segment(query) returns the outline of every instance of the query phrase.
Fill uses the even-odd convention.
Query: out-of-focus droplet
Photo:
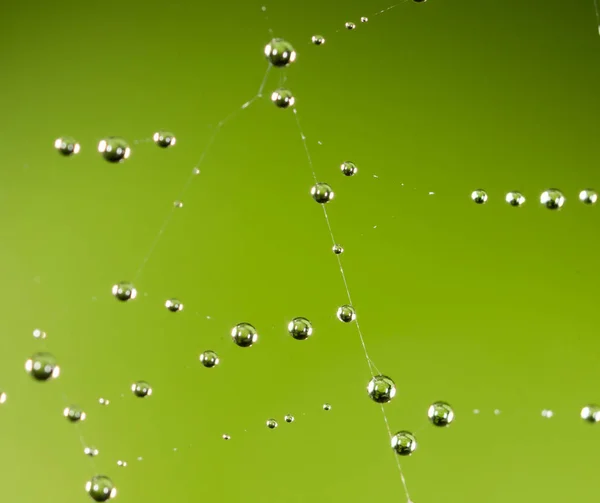
[[[174,298],[170,299],[168,299],[165,303],[165,307],[171,312],[177,312],[182,311],[184,306],[183,305],[180,301]]]
[[[117,465],[121,467],[125,467],[127,466],[127,462],[123,460],[118,460],[117,463]]]
[[[37,339],[44,339],[48,336],[47,335],[43,330],[39,329],[34,329],[33,332],[33,337]]]
[[[311,39],[312,43],[319,46],[325,44],[325,39],[323,36],[319,35],[313,35]]]
[[[361,22],[362,23],[366,23],[368,22],[368,18],[363,16],[363,18],[362,16],[360,20]]]
[[[7,393],[2,390],[0,390],[0,405],[5,403],[7,399]]]
[[[71,406],[67,407],[63,410],[63,414],[69,421],[74,423],[86,420],[86,413],[79,407],[75,405]]]
[[[323,403],[323,410],[328,411],[330,411],[332,407],[329,403],[325,403],[324,405]]]
[[[105,398],[101,397],[102,398],[99,398],[98,402],[100,405],[107,406],[110,404],[110,400],[109,400]]]
[[[80,145],[75,139],[71,137],[65,136],[66,137],[61,137],[55,140],[54,145],[55,149],[61,154],[65,156],[77,155],[80,151]]]
[[[284,419],[286,423],[290,423],[294,422],[295,419],[293,415],[286,415],[284,418]]]
[[[84,453],[86,456],[93,457],[97,456],[99,454],[99,450],[96,448],[92,446],[86,446],[84,449]]]
[[[185,205],[184,204],[182,201],[176,200],[173,204],[175,208],[181,208]]]
[[[222,437],[225,440],[230,440],[231,437],[229,436],[231,435],[223,434]]]
[[[600,406],[591,404],[582,408],[580,415],[582,419],[588,422],[592,423],[596,423],[600,422]]]
[[[356,27],[355,23],[351,22],[346,22],[345,24],[345,28],[349,30],[354,30]]]

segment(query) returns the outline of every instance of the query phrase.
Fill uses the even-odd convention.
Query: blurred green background
[[[0,382],[9,399],[0,409],[0,481],[4,501],[86,502],[85,481],[98,471],[112,477],[119,491],[118,501],[220,501],[225,502],[406,501],[379,406],[369,400],[365,388],[370,377],[355,326],[339,323],[334,312],[347,299],[321,209],[309,196],[312,176],[292,111],[277,109],[267,98],[283,79],[292,92],[318,178],[331,184],[337,195],[328,207],[335,238],[346,249],[342,259],[367,346],[378,368],[396,380],[398,395],[386,408],[391,428],[415,431],[420,448],[401,464],[414,502],[561,502],[595,494],[600,430],[578,418],[581,406],[598,401],[598,257],[600,208],[583,206],[576,198],[580,189],[600,186],[597,167],[600,72],[600,40],[592,1],[409,1],[375,17],[388,4],[374,0],[278,2],[68,2],[17,2],[0,7],[0,88],[2,97],[0,194],[3,319]],[[298,61],[286,70],[272,69],[263,98],[240,110],[256,93],[268,65],[262,53],[271,30],[296,46]],[[58,381],[38,384],[22,370],[27,357],[43,348],[56,355],[63,371]],[[120,165],[106,163],[95,150],[101,137],[123,136],[132,144],[132,158]],[[235,112],[221,130],[151,255],[150,247],[219,122]],[[434,400],[446,400],[455,407],[456,423],[441,431],[428,424],[425,411]],[[261,338],[253,348],[241,349],[230,342],[230,327],[244,320],[256,325]],[[135,302],[120,304],[109,294],[113,283],[133,278],[146,257]],[[294,341],[285,331],[288,320],[301,315],[313,321],[314,335],[305,342]],[[537,203],[540,192],[558,186],[568,199],[561,211],[550,212]],[[52,147],[60,135],[73,135],[83,147],[79,155],[64,159]],[[78,428],[61,417],[64,405],[83,405],[89,418]],[[176,147],[162,151],[149,140],[158,128],[175,132]],[[145,401],[133,397],[128,386],[138,378],[150,381],[155,393]],[[212,370],[201,367],[197,355],[208,348],[219,352],[222,365]],[[508,190],[521,190],[529,201],[514,209],[502,200]],[[468,195],[479,186],[489,191],[489,203],[477,207]],[[93,462],[84,456],[78,435],[101,451]],[[355,161],[360,172],[348,179],[338,169],[343,160]],[[178,297],[186,308],[176,315],[162,307],[167,298]],[[35,327],[49,333],[45,344],[30,336]],[[321,48],[309,43],[316,32],[327,37]],[[281,423],[275,431],[264,426],[271,416]],[[541,417],[542,408],[555,411],[552,419]],[[355,21],[357,30],[345,31],[344,22]],[[283,423],[284,414],[296,415],[294,424]],[[107,408],[97,404],[100,396],[112,400]]]

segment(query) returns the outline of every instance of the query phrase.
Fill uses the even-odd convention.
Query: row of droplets
[[[542,192],[539,199],[541,204],[547,208],[553,210],[559,209],[565,204],[566,200],[565,196],[559,189],[551,188]],[[514,207],[519,207],[524,205],[526,201],[525,195],[518,191],[510,191],[505,196],[505,202]],[[583,203],[587,205],[594,205],[598,199],[598,195],[597,191],[588,188],[580,191],[577,198]],[[477,204],[485,204],[488,199],[488,195],[486,191],[478,188],[471,193],[471,199]]]

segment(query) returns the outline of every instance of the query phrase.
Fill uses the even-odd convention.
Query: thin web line
[[[598,0],[594,0],[594,5],[595,9],[596,17],[598,28],[599,36],[600,34],[600,11],[598,5]]]
[[[301,126],[296,107],[293,111],[295,117],[297,126],[302,140],[314,181],[317,182],[317,178],[305,135]],[[358,320],[355,320],[356,327],[366,360],[372,377],[375,375],[375,371],[380,374],[377,368],[373,363],[369,355],[367,348]],[[340,271],[346,292],[349,304],[352,305],[351,295],[346,276],[339,254],[337,257]],[[410,502],[410,498],[405,478],[398,456],[395,455],[396,461],[404,491],[408,502]],[[322,205],[325,219],[332,242],[335,246],[336,243],[328,213],[324,205]],[[382,404],[381,408],[390,441],[391,441],[392,435],[388,419]]]

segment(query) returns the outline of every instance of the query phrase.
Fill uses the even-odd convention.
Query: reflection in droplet
[[[344,248],[340,245],[339,244],[335,244],[332,249],[334,254],[339,255],[343,253],[344,252]]]
[[[286,415],[284,418],[284,419],[286,423],[290,423],[294,422],[295,419],[293,415]]]
[[[331,410],[332,406],[328,403],[324,403],[326,404],[323,404],[323,410],[327,411]]]
[[[393,436],[391,441],[391,445],[395,452],[399,455],[404,456],[408,456],[412,454],[417,448],[417,444],[415,436],[411,432],[405,431],[400,431]]]
[[[357,173],[358,169],[354,162],[348,161],[346,161],[341,164],[340,168],[343,174],[348,177],[353,176]]]

